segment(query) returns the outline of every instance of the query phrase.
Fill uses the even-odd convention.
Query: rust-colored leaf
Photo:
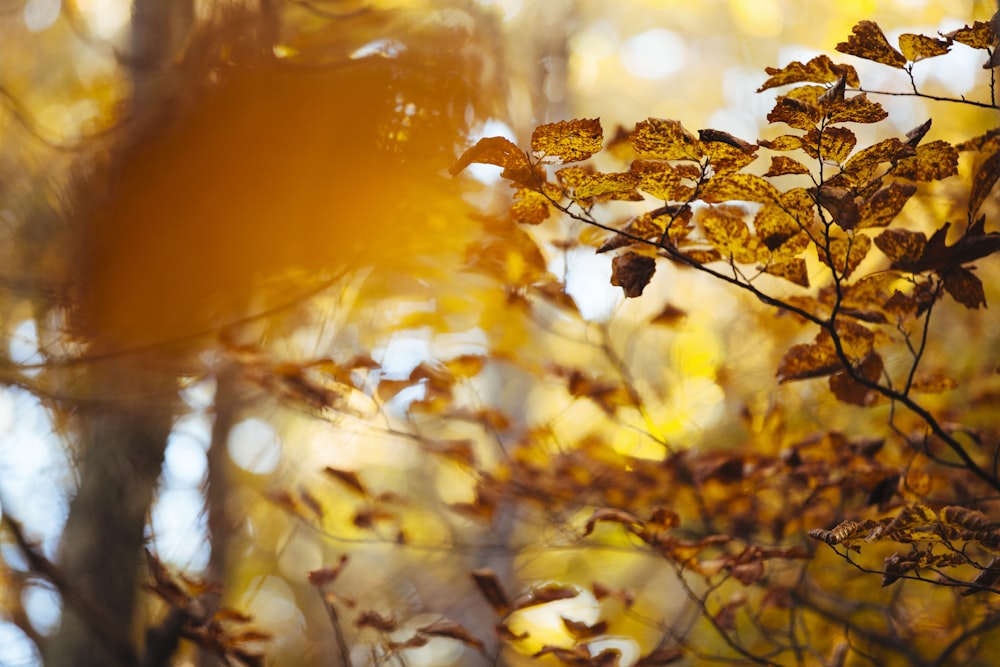
[[[853,379],[846,370],[842,370],[830,376],[829,383],[831,390],[838,400],[850,404],[866,407],[873,405],[879,397],[878,393],[864,384]],[[859,375],[870,382],[879,382],[883,369],[883,362],[881,356],[871,351],[856,370]]]
[[[968,309],[977,309],[981,306],[986,307],[986,299],[982,283],[979,278],[970,271],[961,267],[957,267],[944,276],[944,286],[949,295]]]
[[[711,151],[712,147],[707,144],[723,144],[736,149],[740,152],[751,156],[755,154],[757,150],[757,146],[751,143],[745,141],[727,132],[710,129],[699,130],[699,139],[705,146],[707,150]]]
[[[600,508],[595,510],[591,516],[587,521],[584,528],[584,536],[590,535],[598,522],[606,522],[617,523],[622,525],[633,532],[641,527],[643,523],[633,515],[623,510],[612,508]]]
[[[600,621],[592,625],[584,622],[570,619],[565,617],[561,617],[562,623],[571,636],[578,640],[586,640],[606,633],[607,629],[607,621]]]
[[[783,68],[766,67],[765,71],[770,77],[756,92],[793,83],[807,82],[814,83],[833,83],[844,77],[848,86],[855,87],[860,85],[856,70],[851,65],[836,64],[827,55],[819,55],[804,64],[795,60]]]
[[[630,138],[633,147],[641,158],[667,160],[699,160],[704,154],[700,141],[676,120],[650,118],[637,124],[635,129]]]
[[[943,40],[919,34],[904,33],[899,36],[898,43],[901,51],[908,61],[915,62],[920,60],[945,54],[949,52],[951,43],[949,40]]]
[[[446,619],[442,619],[417,629],[418,634],[424,635],[449,638],[457,640],[478,650],[483,650],[484,646],[483,642],[470,633],[465,627],[455,622]]]
[[[848,188],[837,187],[829,185],[823,185],[818,189],[817,198],[820,204],[826,209],[838,226],[847,231],[853,230],[861,222],[861,214],[852,190]]]
[[[906,144],[912,148],[916,148],[927,133],[932,125],[932,119],[930,118],[920,125],[912,129],[906,133],[907,140]]]
[[[633,298],[640,296],[654,275],[656,268],[655,258],[632,252],[627,252],[614,258],[612,263],[611,285],[622,287],[626,297]]]
[[[770,166],[768,170],[764,175],[769,177],[793,174],[806,174],[810,173],[808,168],[800,162],[790,157],[780,155],[778,156],[772,156]]]
[[[551,160],[562,162],[575,162],[587,159],[602,149],[603,133],[599,119],[577,119],[540,125],[532,132],[531,147],[534,155],[544,161]]]
[[[831,342],[827,341],[795,345],[787,351],[780,364],[777,373],[779,383],[825,376],[829,375],[841,369],[842,365]]]
[[[495,571],[489,568],[474,570],[470,574],[481,593],[496,613],[500,616],[505,616],[511,609],[510,599],[507,595]]]
[[[847,42],[839,43],[836,47],[837,51],[900,69],[906,65],[907,61],[906,57],[890,45],[880,27],[873,21],[861,21],[855,25]]]
[[[323,471],[325,474],[334,478],[350,488],[362,496],[368,496],[367,490],[356,472],[338,469],[327,466]]]
[[[315,570],[308,572],[308,580],[311,585],[318,587],[322,587],[330,584],[343,572],[348,562],[348,555],[341,555],[336,565]]]

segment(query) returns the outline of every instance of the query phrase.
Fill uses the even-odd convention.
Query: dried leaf
[[[824,185],[819,188],[817,195],[818,201],[829,213],[838,226],[847,231],[853,230],[861,221],[861,214],[852,190],[848,188],[836,187],[828,185]]]
[[[570,599],[577,597],[580,593],[579,589],[572,586],[567,586],[551,583],[532,589],[526,597],[518,602],[515,608],[519,610],[548,603],[559,600]]]
[[[844,278],[848,278],[866,257],[872,244],[871,239],[863,234],[856,234],[852,237],[833,239],[829,244],[829,252],[821,246],[817,246],[819,258],[826,265],[830,266]]]
[[[906,144],[913,148],[917,147],[932,125],[932,119],[929,118],[927,121],[907,132],[906,135],[907,139]]]
[[[504,616],[508,614],[511,609],[511,603],[495,571],[489,568],[482,568],[484,569],[474,570],[470,574],[482,594],[493,609],[500,616]]]
[[[793,258],[788,260],[767,265],[763,270],[768,274],[783,278],[797,285],[808,288],[810,284],[809,280],[807,264],[805,260],[800,258]]]
[[[772,140],[758,140],[759,145],[770,150],[781,151],[799,150],[803,148],[803,137],[795,135],[781,135]]]
[[[614,258],[612,262],[613,273],[611,279],[611,285],[622,287],[626,297],[631,298],[640,296],[654,275],[656,267],[654,258],[632,252],[627,252]]]
[[[386,617],[372,610],[361,611],[355,619],[355,623],[356,627],[361,628],[369,627],[381,632],[394,632],[398,627],[398,621],[391,617]]]
[[[900,159],[892,172],[895,176],[909,180],[920,181],[940,180],[958,174],[958,153],[956,149],[945,141],[938,140],[916,147],[916,155]]]
[[[988,49],[992,47],[996,39],[996,36],[993,31],[989,22],[975,21],[972,27],[967,26],[944,35],[948,39],[959,42],[976,49]]]
[[[887,186],[878,190],[862,203],[860,211],[861,220],[858,225],[859,229],[887,226],[894,220],[910,198],[916,191],[914,184],[893,182]]]
[[[814,130],[823,118],[823,113],[818,106],[809,103],[790,96],[781,96],[776,99],[775,107],[767,114],[767,120],[771,123],[782,122],[792,127],[803,130]],[[771,146],[764,145],[770,149]]]
[[[996,150],[985,159],[978,167],[974,176],[971,190],[968,210],[970,219],[974,218],[980,207],[987,197],[1000,177],[1000,150]]]
[[[765,179],[753,174],[736,173],[713,177],[703,188],[702,200],[711,203],[720,203],[734,201],[740,201],[762,203],[771,203],[779,201],[779,193],[775,187]]]
[[[700,141],[689,132],[677,120],[650,118],[637,124],[635,130],[630,137],[633,147],[641,158],[667,160],[699,160],[704,154]]]
[[[769,177],[793,174],[806,174],[810,173],[807,167],[795,159],[785,156],[772,156],[770,166],[764,176]]]
[[[825,376],[829,375],[841,369],[842,365],[831,342],[822,342],[794,345],[787,351],[780,364],[777,373],[779,383]]]
[[[535,128],[531,140],[533,154],[544,161],[551,159],[560,162],[575,162],[587,159],[602,149],[603,133],[599,119],[577,119],[541,125]]]
[[[859,93],[832,106],[828,113],[828,123],[844,123],[848,122],[869,124],[879,122],[888,117],[888,113],[879,103],[868,100],[865,93]]]
[[[831,390],[837,399],[845,403],[866,407],[873,405],[880,396],[876,391],[852,378],[845,369],[830,376],[829,383]],[[877,382],[881,376],[883,369],[883,362],[881,356],[873,352],[868,355],[857,369],[859,375],[871,382]]]
[[[453,177],[473,163],[490,164],[502,167],[513,172],[521,172],[530,171],[530,165],[524,153],[508,139],[501,137],[488,137],[480,140],[473,146],[466,150],[456,163],[448,170]]]
[[[916,392],[925,393],[941,393],[953,390],[958,387],[958,383],[952,378],[941,373],[928,373],[917,376],[911,385],[911,390]]]
[[[745,211],[741,208],[726,206],[711,206],[703,209],[697,220],[703,227],[706,239],[719,253],[724,258],[731,258],[738,263],[751,263],[755,261],[757,254],[749,228],[744,219]]]
[[[944,275],[944,286],[949,295],[968,309],[977,309],[981,306],[986,307],[986,300],[982,282],[970,271],[962,267],[958,267]]]
[[[515,200],[511,207],[511,213],[515,221],[521,223],[535,225],[539,224],[550,216],[550,203],[544,195],[532,189],[526,188],[521,188],[514,194]]]
[[[755,154],[757,150],[757,146],[736,137],[730,133],[718,130],[708,129],[699,130],[699,139],[704,144],[720,143],[736,149],[742,153],[751,156]],[[707,150],[711,151],[712,146],[706,146]]]
[[[907,59],[898,51],[890,45],[880,27],[873,21],[861,21],[855,25],[847,42],[839,43],[835,48],[840,52],[887,65],[901,69],[906,65]]]
[[[770,77],[757,91],[758,93],[768,89],[794,83],[806,82],[815,83],[833,83],[844,77],[846,84],[852,87],[856,87],[860,85],[856,71],[852,66],[833,63],[827,55],[821,55],[813,58],[805,64],[795,61],[782,68],[766,67],[765,71]]]
[[[622,525],[632,532],[640,531],[643,524],[640,520],[633,515],[623,510],[611,508],[599,508],[594,511],[590,518],[586,522],[584,530],[584,536],[590,535],[598,522],[608,522],[617,523]]]
[[[661,311],[650,320],[650,324],[657,324],[669,327],[677,327],[687,318],[687,312],[668,302]]]
[[[634,160],[630,166],[630,171],[639,177],[636,187],[658,199],[665,201],[687,201],[693,193],[692,187],[682,184],[683,176],[676,168],[667,163],[647,160]]]
[[[943,40],[919,34],[904,33],[899,36],[898,43],[901,51],[908,61],[915,62],[924,59],[949,53],[951,42],[947,40]]]
[[[576,621],[565,617],[561,617],[562,623],[571,636],[578,640],[585,640],[600,635],[605,634],[607,630],[607,621],[600,621],[592,625],[586,623],[581,621]]]
[[[843,174],[859,184],[867,183],[872,177],[877,167],[882,164],[887,163],[894,164],[906,157],[915,155],[915,149],[897,138],[891,138],[879,142],[867,148],[861,150],[851,157],[843,167]]]
[[[585,175],[575,187],[573,193],[574,198],[587,200],[594,199],[629,200],[634,201],[643,199],[636,190],[639,179],[639,175],[629,172],[623,173],[600,173]]]
[[[923,232],[900,229],[887,229],[874,239],[875,245],[893,262],[894,266],[905,266],[915,264],[923,255],[927,240],[926,236]]]

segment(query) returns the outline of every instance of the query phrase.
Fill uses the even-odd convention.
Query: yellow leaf
[[[938,140],[916,147],[916,155],[900,159],[892,173],[901,178],[917,181],[939,180],[957,174],[958,170],[958,153],[956,149],[945,141]]]
[[[686,201],[693,195],[693,188],[681,183],[683,177],[676,169],[667,163],[644,160],[634,160],[630,166],[630,171],[638,176],[638,188],[658,199],[665,201]]]
[[[828,123],[844,123],[848,122],[861,123],[874,123],[885,119],[889,115],[880,104],[868,100],[865,93],[861,93],[836,103],[831,106],[828,112]]]
[[[927,58],[945,54],[949,52],[950,48],[950,42],[948,41],[917,34],[904,33],[899,36],[898,43],[903,54],[909,61],[914,62]]]
[[[792,259],[767,265],[764,269],[766,273],[783,278],[797,285],[804,287],[809,287],[809,279],[806,261],[801,258],[792,258]]]
[[[924,251],[927,241],[926,235],[922,232],[902,229],[887,229],[874,239],[874,243],[895,265],[904,266],[913,264],[919,261]]]
[[[808,174],[809,170],[806,166],[794,159],[784,156],[772,156],[770,167],[764,175],[769,177],[792,174]]]
[[[850,238],[841,238],[832,240],[829,245],[829,254],[824,247],[817,246],[820,261],[833,268],[845,278],[849,277],[866,256],[872,244],[871,239],[863,234],[857,234]]]
[[[541,125],[534,130],[531,140],[532,150],[536,157],[546,160],[552,159],[559,162],[575,162],[587,159],[602,149],[603,133],[599,119],[577,119]]]
[[[751,263],[756,261],[756,239],[752,238],[747,224],[744,219],[746,212],[743,208],[728,206],[709,206],[700,213],[698,220],[704,230],[706,239],[719,253],[724,258],[730,258],[739,263]]]
[[[892,182],[886,187],[877,191],[862,203],[860,211],[861,220],[858,225],[859,229],[887,226],[894,220],[912,195],[916,192],[916,187],[909,183]]]
[[[782,68],[767,67],[765,71],[770,77],[756,92],[762,92],[768,89],[793,83],[805,82],[818,83],[834,83],[844,76],[848,86],[855,87],[860,85],[856,70],[852,66],[833,63],[827,55],[821,55],[813,58],[805,64],[795,61]]]
[[[525,155],[515,144],[503,137],[487,137],[480,140],[474,145],[465,151],[456,163],[449,168],[451,175],[455,176],[471,164],[475,163],[499,166],[512,171],[527,170],[531,168]]]
[[[911,385],[913,391],[924,393],[943,393],[957,388],[958,384],[954,379],[941,373],[928,373],[916,377]]]
[[[511,207],[511,213],[517,222],[536,225],[548,218],[550,214],[549,201],[543,194],[527,188],[522,188],[515,193],[515,200]]]
[[[765,204],[779,201],[779,192],[772,184],[762,177],[753,174],[735,173],[712,178],[704,187],[702,198],[705,202],[716,203],[735,201],[755,202]]]
[[[701,142],[683,127],[680,122],[673,120],[650,118],[637,124],[635,130],[630,138],[633,147],[641,158],[667,160],[699,160],[704,154]]]

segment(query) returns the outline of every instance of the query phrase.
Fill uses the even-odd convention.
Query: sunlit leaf
[[[782,122],[797,129],[808,130],[815,129],[823,117],[823,113],[818,106],[809,103],[789,96],[782,96],[777,98],[774,108],[767,114],[767,120],[771,123]]]
[[[862,203],[860,211],[861,218],[857,226],[858,229],[881,227],[889,225],[897,216],[910,198],[916,191],[916,186],[910,183],[904,183],[892,182],[887,186],[878,190]]]
[[[550,202],[544,195],[532,189],[523,188],[514,193],[515,200],[511,207],[511,213],[516,222],[527,224],[538,225],[550,216]]]
[[[509,140],[503,137],[488,137],[479,140],[476,144],[465,151],[456,163],[449,168],[449,172],[454,176],[462,171],[471,164],[475,163],[496,165],[515,172],[530,170],[530,166],[524,153],[514,144]]]
[[[779,194],[776,188],[764,178],[753,174],[738,173],[713,177],[704,188],[702,198],[705,202],[720,203],[734,201],[739,201],[763,203],[776,202],[779,198]]]
[[[810,173],[807,167],[795,159],[785,156],[772,156],[770,166],[764,176],[770,177],[793,174],[806,174]]]
[[[758,93],[768,89],[794,83],[804,82],[817,83],[833,83],[844,77],[848,86],[855,87],[860,85],[856,71],[851,65],[835,64],[827,55],[819,55],[804,63],[794,61],[783,68],[766,67],[765,71],[770,77],[757,91]]]
[[[639,181],[638,175],[628,172],[623,173],[597,173],[584,176],[574,189],[574,195],[576,199],[605,199],[635,201],[641,201],[642,197],[636,190],[636,186]]]
[[[635,130],[630,137],[633,146],[640,157],[648,159],[673,160],[699,160],[704,154],[700,141],[688,131],[677,120],[650,118],[637,124]]]
[[[888,117],[888,113],[879,103],[868,100],[865,93],[859,93],[832,106],[828,114],[828,123],[876,123]]]
[[[849,277],[866,257],[872,244],[871,239],[863,234],[856,234],[849,238],[841,238],[833,239],[829,244],[829,253],[825,247],[817,246],[820,261],[832,267],[845,278]]]
[[[919,261],[923,254],[927,241],[926,235],[922,232],[895,228],[885,230],[874,239],[875,244],[895,265],[902,266],[911,265]]]
[[[658,199],[665,201],[687,201],[693,193],[692,187],[682,184],[682,175],[668,163],[644,160],[634,160],[630,166],[631,172],[639,177],[638,188]]]
[[[892,173],[898,177],[916,181],[923,181],[938,180],[952,176],[958,173],[958,153],[956,149],[945,141],[938,140],[916,147],[916,155],[900,159]]]
[[[741,263],[751,263],[756,260],[757,254],[749,228],[745,220],[746,212],[741,208],[729,206],[711,206],[702,210],[697,219],[704,230],[706,239],[719,253],[724,258],[730,257],[735,261]]]
[[[793,135],[781,135],[772,140],[759,140],[758,144],[763,147],[777,151],[801,150],[803,146],[803,140],[801,136]]]
[[[794,345],[787,352],[780,363],[777,373],[778,382],[782,383],[797,380],[826,376],[838,371],[842,366],[835,349],[831,343],[818,343],[814,343]]]
[[[798,258],[793,258],[785,261],[768,264],[764,269],[766,273],[783,278],[799,286],[806,287],[810,285],[807,265],[804,259]]]
[[[640,296],[652,278],[656,269],[655,260],[651,257],[632,252],[628,252],[614,258],[612,263],[611,285],[622,287],[626,297],[632,298]]]
[[[901,69],[906,65],[907,59],[898,51],[890,45],[881,29],[874,21],[861,21],[855,25],[847,42],[840,43],[835,47],[840,52]]]
[[[585,160],[601,150],[603,139],[603,132],[599,119],[577,119],[541,125],[534,129],[531,140],[531,147],[535,156],[544,160],[551,159],[560,162],[575,162]]]
[[[975,21],[971,27],[967,25],[960,29],[951,32],[944,35],[947,39],[959,42],[976,49],[988,49],[993,47],[996,37],[989,22]]]
[[[925,393],[943,393],[957,388],[958,384],[954,379],[941,373],[926,373],[917,375],[911,385],[911,389],[916,392]]]
[[[918,34],[904,33],[899,36],[898,43],[901,51],[908,61],[912,62],[948,53],[950,49],[950,41]]]
[[[879,142],[869,147],[860,150],[852,156],[843,167],[843,174],[850,176],[856,183],[865,183],[871,178],[876,168],[881,164],[890,163],[894,164],[899,160],[906,157],[915,155],[915,149],[896,138],[890,138]]]

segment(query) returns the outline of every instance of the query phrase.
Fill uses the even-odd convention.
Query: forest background
[[[995,606],[997,385],[995,296],[996,115],[992,2],[625,2],[384,2],[138,3],[31,1],[0,4],[4,252],[2,440],[3,584],[0,664],[643,665],[741,662],[776,664],[991,664],[1000,616]],[[745,187],[685,202],[659,196],[673,220],[695,210],[691,250],[662,228],[666,246],[635,225],[652,202],[636,162],[696,163],[720,173],[765,142],[806,129],[775,96],[838,110],[862,87],[887,116],[857,102],[838,147],[788,152],[814,176],[830,178],[867,146],[883,146],[871,184],[835,182],[810,194],[818,232],[802,272],[748,272],[740,247],[784,247],[734,223],[767,204]],[[845,289],[886,274],[895,281],[879,303]],[[787,192],[798,167],[781,161],[766,176]],[[626,137],[646,117],[680,122],[640,124],[666,153]],[[851,203],[887,218],[873,229],[851,219]],[[860,21],[875,21],[902,52],[897,60]],[[551,171],[597,152],[590,174]],[[782,85],[816,83],[831,95],[791,94]],[[806,321],[811,313],[842,346],[838,353]],[[877,248],[855,261],[854,240],[871,236]],[[464,154],[483,136],[509,140]],[[734,283],[762,286],[775,306]],[[931,37],[901,46],[904,32]]]

